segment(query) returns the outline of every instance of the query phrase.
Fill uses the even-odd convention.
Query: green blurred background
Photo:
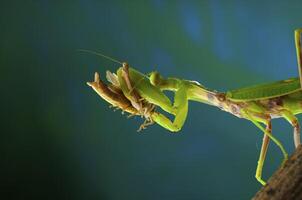
[[[128,119],[118,111],[114,112],[85,82],[92,80],[94,71],[100,72],[103,78],[106,70],[116,71],[119,65],[94,55],[77,52],[79,48],[95,50],[129,63],[137,69],[146,73],[156,69],[165,76],[174,76],[198,81],[208,87],[220,91],[297,76],[297,68],[293,32],[295,28],[302,27],[302,1],[225,1],[221,0],[205,1],[163,1],[159,0],[137,1],[86,1],[82,0],[68,1],[0,1],[0,20],[1,114],[1,199],[99,199],[103,200],[170,199],[250,199],[261,186],[254,178],[257,161],[263,135],[249,122],[235,117],[216,108],[192,102],[189,107],[189,114],[183,129],[177,134],[172,134],[157,125],[152,126],[140,133],[136,132],[142,121],[139,117]],[[289,152],[293,152],[292,128],[283,120],[273,120],[273,133],[282,141]],[[279,166],[283,156],[273,143],[270,147],[263,174],[266,180]]]

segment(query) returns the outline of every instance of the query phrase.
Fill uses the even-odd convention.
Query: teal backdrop
[[[294,42],[294,29],[302,27],[302,1],[225,1],[221,0],[201,1],[163,1],[159,0],[137,1],[86,1],[82,0],[68,1],[41,1],[1,1],[0,6],[1,130],[1,199],[51,199],[152,200],[193,200],[250,199],[261,187],[254,177],[257,162],[262,140],[262,133],[249,122],[235,117],[216,108],[193,102],[189,103],[189,115],[183,128],[178,134],[172,134],[158,125],[154,125],[139,133],[135,132],[143,121],[139,117],[128,119],[118,111],[114,112],[85,82],[93,80],[94,71],[98,71],[104,80],[106,70],[116,71],[119,65],[97,56],[75,51],[81,49],[94,50],[124,61],[145,74],[156,69],[163,75],[195,80],[212,89],[223,91],[260,83],[290,78],[298,75]],[[277,119],[273,121],[273,132],[284,144],[289,153],[293,152],[292,128],[286,121]],[[283,156],[277,146],[271,143],[263,173],[266,180],[279,166]]]

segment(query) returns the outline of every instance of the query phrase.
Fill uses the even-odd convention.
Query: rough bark
[[[272,177],[268,181],[266,185],[258,191],[252,200],[302,200],[302,145],[299,145],[296,150],[282,168],[276,171]]]

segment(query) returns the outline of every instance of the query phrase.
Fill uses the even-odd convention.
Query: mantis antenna
[[[111,57],[95,51],[84,49],[77,49],[77,51],[81,52],[90,53],[95,55],[100,56],[111,61],[122,65],[122,66],[127,65],[128,67],[128,64],[124,62],[118,61],[118,60]],[[139,80],[134,84],[134,85],[132,89],[131,88],[130,92],[137,87],[135,86],[140,83],[143,79],[143,78]],[[144,73],[143,76],[143,77],[147,77],[148,78]]]
[[[300,83],[302,89],[302,60],[301,56],[302,58],[301,45],[301,37],[302,29],[298,29],[296,30],[295,31],[295,42],[297,57],[298,67],[299,71]]]
[[[119,61],[111,57],[95,51],[83,49],[77,49],[77,51],[81,52],[90,53],[95,55],[100,56],[111,61],[122,65],[123,67],[126,63],[128,65],[127,63]],[[143,75],[145,77],[149,77],[144,74]],[[138,83],[140,82],[139,80]]]
[[[77,49],[77,51],[82,52],[90,53],[95,55],[100,56],[107,59],[112,61],[113,62],[123,65],[123,62],[121,62],[113,58],[97,52],[91,50],[81,49]]]

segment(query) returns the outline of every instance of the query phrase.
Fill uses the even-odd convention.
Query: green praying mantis
[[[144,123],[140,126],[139,130],[145,129],[149,125],[156,123],[172,132],[176,132],[180,131],[185,122],[187,115],[189,101],[195,101],[215,106],[240,118],[246,119],[250,121],[264,133],[262,144],[257,166],[255,177],[262,185],[266,184],[262,177],[262,171],[270,139],[280,148],[284,158],[283,163],[287,160],[288,154],[280,141],[272,135],[272,129],[271,120],[274,118],[283,118],[289,122],[293,127],[293,133],[295,148],[300,144],[300,125],[295,115],[302,113],[302,67],[301,38],[302,28],[295,30],[295,42],[299,72],[299,78],[293,78],[272,83],[258,85],[230,91],[224,93],[208,89],[196,81],[185,80],[177,78],[165,78],[155,71],[146,75],[130,67],[127,63],[118,61],[107,56],[94,52],[93,53],[107,58],[122,65],[115,74],[107,71],[106,78],[109,83],[107,84],[100,79],[100,75],[96,72],[93,82],[87,82],[98,94],[112,106],[125,112],[130,113],[130,116],[139,115],[145,119]],[[165,90],[173,91],[175,95],[173,103],[164,93]],[[159,110],[169,113],[174,117],[173,122]]]

